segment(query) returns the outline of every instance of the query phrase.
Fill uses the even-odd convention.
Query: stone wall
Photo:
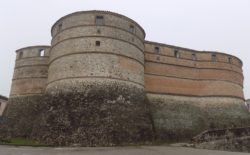
[[[48,46],[31,46],[33,47],[28,47],[20,49],[16,51],[16,62],[14,72],[11,89],[10,97],[19,96],[32,95],[32,94],[36,95],[43,94],[47,84],[48,70],[49,53],[50,47]]]
[[[223,53],[193,50],[154,42],[144,41],[145,33],[142,27],[131,19],[122,15],[105,11],[83,11],[70,14],[59,19],[53,26],[51,30],[52,37],[51,46],[34,46],[17,50],[17,56],[11,91],[9,105],[6,111],[6,115],[9,120],[12,134],[16,136],[23,136],[30,137],[39,141],[57,145],[67,145],[79,143],[85,146],[112,145],[127,143],[151,141],[153,137],[163,141],[189,138],[201,131],[210,127],[217,128],[234,125],[240,126],[249,124],[248,114],[244,104],[242,64],[241,60],[234,56]],[[41,57],[41,52],[45,53]]]
[[[50,46],[30,46],[32,47],[27,47],[20,49],[16,51],[16,61],[12,83],[9,102],[8,100],[8,105],[5,111],[4,115],[7,121],[9,129],[9,134],[14,137],[28,137],[30,134],[34,125],[36,118],[39,114],[40,110],[39,107],[42,102],[44,92],[47,84],[48,72],[48,66],[49,58]]]
[[[0,116],[2,116],[7,105],[8,98],[0,95]]]
[[[169,47],[168,45],[156,44],[158,43],[145,42],[145,86],[146,92],[158,93],[163,94],[170,94],[192,96],[228,96],[240,98],[244,99],[243,88],[243,79],[242,66],[241,61],[237,58],[233,56],[221,53],[209,52],[201,52],[193,50],[185,49],[177,47]],[[216,55],[215,61],[212,60],[212,55]],[[159,48],[159,51],[155,51],[155,48]],[[174,54],[177,52],[178,56]]]
[[[95,11],[91,12],[79,12],[63,17],[59,20],[56,23],[52,28],[52,45],[50,58],[50,62],[47,92],[52,93],[60,91],[70,91],[70,89],[75,87],[77,91],[82,91],[76,87],[90,83],[96,83],[98,86],[107,83],[113,84],[114,83],[126,83],[127,85],[134,86],[134,85],[140,89],[144,89],[144,47],[143,40],[145,35],[143,29],[136,23],[130,19],[117,14],[101,11]],[[96,24],[97,17],[103,17],[103,24]],[[133,31],[129,31],[131,27],[133,27]]]
[[[49,137],[67,135],[60,138],[67,144],[78,143],[89,146],[96,145],[108,145],[126,143],[143,142],[152,138],[152,129],[147,106],[145,102],[144,85],[144,31],[137,23],[130,19],[121,15],[103,11],[88,11],[84,12],[79,12],[68,15],[58,20],[52,28],[52,45],[50,53],[50,57],[46,93],[50,98],[45,105],[52,104],[54,108],[51,113],[41,116],[46,124],[50,124],[49,128],[42,125],[38,128],[38,133],[43,133]],[[69,132],[60,134],[52,135],[53,132],[62,133],[58,130],[57,125],[63,125]],[[39,140],[60,144],[60,140],[51,141],[40,136],[37,136]],[[69,126],[66,122],[72,123],[79,118],[79,114],[84,119],[80,120],[81,124],[73,124]],[[69,101],[63,105],[61,100],[54,101],[54,97],[64,99]],[[52,123],[49,115],[55,116],[59,118]],[[100,23],[96,23],[97,18],[102,18]],[[91,137],[92,141],[87,140],[86,136]],[[74,135],[77,139],[69,139]],[[70,100],[64,97],[70,96]],[[63,115],[56,112],[63,112]],[[84,109],[87,105],[88,109]],[[59,120],[67,120],[62,122]]]
[[[145,91],[151,107],[151,111],[156,133],[159,140],[176,140],[185,138],[189,138],[202,131],[211,128],[220,128],[234,126],[239,126],[250,125],[249,116],[244,104],[243,83],[242,63],[237,57],[222,53],[215,52],[199,51],[146,41],[145,44]]]
[[[224,97],[193,97],[168,95],[164,95],[157,94],[147,93],[147,97],[151,105],[151,109],[152,117],[154,121],[154,126],[157,134],[157,138],[161,140],[182,140],[185,138],[190,138],[195,135],[207,129],[222,128],[229,127],[242,126],[246,126],[250,124],[249,114],[244,104],[244,100],[236,98]]]

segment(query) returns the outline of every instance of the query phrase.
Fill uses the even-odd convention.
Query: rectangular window
[[[96,16],[96,17],[95,21],[96,25],[104,25],[104,17],[102,16]]]
[[[192,56],[192,60],[195,61],[197,60],[196,54],[193,53]]]
[[[178,50],[176,50],[175,49],[174,54],[176,58],[180,58],[180,54]]]
[[[156,53],[160,53],[160,48],[159,47],[155,47],[154,50]]]
[[[230,63],[231,65],[232,61],[232,57],[228,57],[228,63]]]
[[[19,59],[23,58],[23,52],[20,52],[18,57]]]
[[[216,54],[212,54],[212,59],[211,57],[212,62],[216,62],[217,61],[216,56]]]
[[[100,46],[101,42],[100,44],[100,41],[96,41],[96,46]]]
[[[129,32],[134,33],[135,33],[135,27],[132,25],[130,25],[129,30]]]
[[[62,23],[58,25],[58,32],[62,30]]]

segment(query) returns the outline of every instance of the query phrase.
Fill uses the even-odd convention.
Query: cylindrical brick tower
[[[143,91],[144,85],[144,39],[145,35],[143,29],[134,21],[122,15],[104,11],[86,11],[84,12],[79,12],[68,15],[58,20],[52,28],[52,46],[50,59],[49,72],[47,91],[49,93],[78,91],[83,92],[90,86],[93,89],[103,87],[115,87],[122,90],[125,86],[129,89],[138,89],[139,93]]]
[[[246,126],[250,123],[249,114],[244,103],[243,82],[244,78],[242,70],[242,63],[240,59],[232,55],[219,52],[200,51],[147,41],[145,44],[145,89],[148,99],[151,104],[152,117],[154,121],[154,126],[159,140],[167,140],[187,139],[207,129],[222,128],[237,126],[237,127]]]
[[[13,78],[10,96],[11,98],[19,96],[36,95],[41,95],[43,94],[47,84],[48,71],[48,67],[49,55],[50,46],[31,46],[33,47],[28,47],[20,49],[16,51],[16,61]]]
[[[52,98],[45,103],[50,107],[44,118],[46,122],[39,132],[42,134],[60,137],[63,135],[69,135],[62,138],[64,143],[80,143],[87,146],[98,145],[106,146],[105,145],[143,141],[149,138],[151,133],[151,127],[146,109],[144,90],[144,42],[145,34],[143,29],[134,21],[125,16],[110,12],[102,11],[85,11],[74,13],[63,17],[56,22],[52,28],[52,46],[51,46],[46,94]],[[46,143],[61,144],[59,140],[52,140]],[[64,126],[64,130],[60,130],[57,126]],[[46,124],[51,124],[50,128],[46,128]]]
[[[33,121],[35,121],[39,111],[40,111],[38,107],[41,102],[47,84],[48,70],[48,66],[50,46],[33,46],[31,47],[27,47],[20,49],[16,51],[16,61],[12,83],[10,96],[7,108],[4,114],[6,118],[7,116],[9,127],[12,132],[12,136],[16,137],[19,136],[26,136],[30,135],[33,125]]]

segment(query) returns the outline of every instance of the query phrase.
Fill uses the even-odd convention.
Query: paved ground
[[[224,152],[220,151],[202,150],[189,148],[177,147],[155,146],[151,146],[129,147],[117,147],[95,148],[47,148],[25,147],[21,147],[1,146],[0,144],[0,155],[247,155],[243,153]]]

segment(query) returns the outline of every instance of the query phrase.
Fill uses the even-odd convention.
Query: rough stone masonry
[[[13,137],[28,137],[47,144],[58,145],[66,145],[79,144],[83,146],[104,146],[151,142],[156,140],[160,141],[181,140],[186,139],[208,128],[220,128],[234,126],[244,126],[249,124],[249,114],[244,104],[242,62],[237,57],[224,53],[208,51],[199,51],[145,40],[145,32],[141,26],[130,18],[116,13],[105,11],[83,11],[67,15],[58,20],[51,29],[52,37],[51,46],[33,46],[20,49],[16,51],[16,62],[9,103],[5,115],[8,119],[8,129],[6,135]]]

